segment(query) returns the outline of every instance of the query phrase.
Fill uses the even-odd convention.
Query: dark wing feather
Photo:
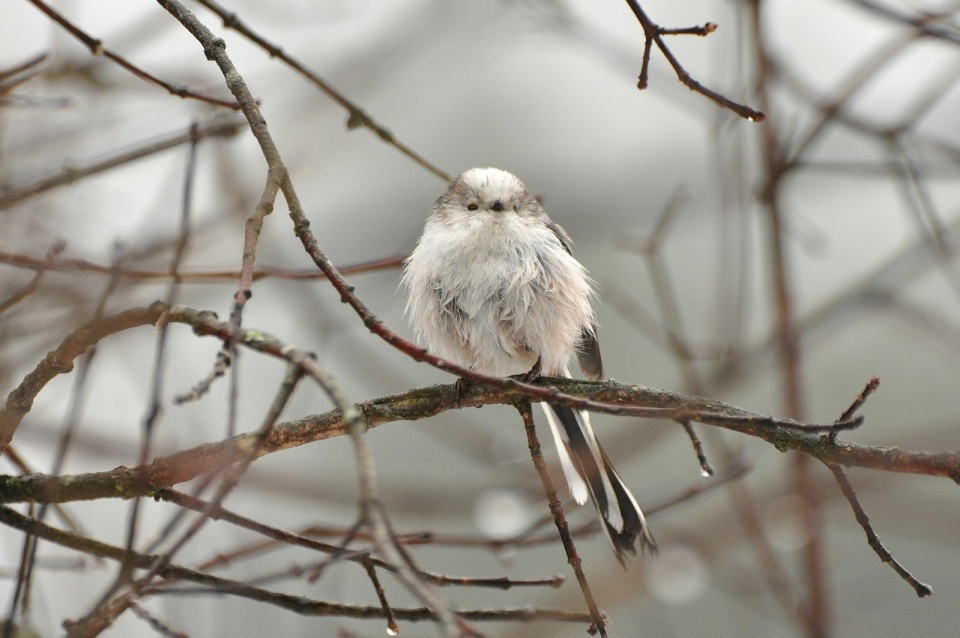
[[[587,378],[593,380],[603,380],[603,368],[602,357],[597,336],[594,327],[585,327],[582,332],[579,341],[577,350],[578,360],[582,371]],[[572,256],[572,241],[564,229],[552,221],[547,220],[547,227],[552,231],[566,251]]]
[[[587,378],[593,380],[603,380],[603,363],[598,339],[595,332],[592,328],[584,328],[581,334],[577,350],[578,361],[582,371]]]
[[[572,255],[572,240],[563,228],[551,220],[547,219],[546,223],[547,227],[557,238],[568,254]]]

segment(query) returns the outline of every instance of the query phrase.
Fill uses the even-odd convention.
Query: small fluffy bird
[[[402,281],[409,294],[406,311],[419,341],[435,355],[484,374],[502,376],[522,374],[570,377],[568,362],[575,352],[584,375],[593,380],[602,379],[603,373],[593,305],[593,283],[584,267],[572,256],[570,236],[548,217],[540,203],[514,174],[495,168],[473,168],[459,175],[435,202],[416,247],[406,261]],[[635,554],[638,537],[642,548],[656,549],[637,501],[610,462],[593,433],[588,413],[561,405],[543,404],[571,493],[580,505],[592,499],[618,560],[624,565],[625,553]]]

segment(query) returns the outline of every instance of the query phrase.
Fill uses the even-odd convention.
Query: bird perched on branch
[[[522,374],[531,381],[540,375],[570,377],[568,363],[575,353],[584,374],[592,380],[604,378],[592,300],[595,295],[587,270],[573,257],[569,235],[548,217],[540,203],[514,174],[494,168],[473,168],[459,175],[435,202],[415,250],[406,261],[402,281],[408,292],[407,314],[419,340],[436,355],[480,373],[497,376]],[[556,404],[542,404],[552,431],[564,473],[573,496],[580,505],[591,499],[621,565],[627,553],[636,553],[637,538],[642,548],[656,549],[636,499],[611,464],[595,436],[587,412]]]

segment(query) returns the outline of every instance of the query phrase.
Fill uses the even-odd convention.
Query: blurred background
[[[448,174],[491,165],[516,173],[574,239],[577,256],[599,284],[601,337],[607,374],[618,381],[699,394],[757,412],[827,423],[837,418],[875,374],[882,386],[864,407],[865,426],[842,436],[859,443],[938,451],[956,451],[960,360],[960,116],[960,3],[875,0],[644,1],[641,6],[663,28],[719,24],[713,34],[663,36],[679,63],[700,83],[769,115],[754,124],[687,89],[654,46],[647,90],[637,90],[645,34],[626,2],[569,0],[224,2],[248,27],[316,73],[437,170],[428,170],[363,126],[350,128],[344,107],[196,2],[186,5],[217,34],[260,104],[322,248],[339,268],[409,253]],[[66,334],[95,317],[168,297],[187,174],[192,176],[190,229],[177,303],[229,316],[237,278],[200,275],[239,270],[244,228],[265,184],[265,160],[238,114],[208,102],[176,97],[92,52],[33,2],[8,0],[0,10],[0,382],[4,397]],[[956,485],[945,479],[853,469],[848,474],[883,543],[935,596],[924,601],[873,553],[829,470],[746,437],[698,426],[718,478],[704,479],[683,429],[672,423],[596,416],[597,434],[646,509],[721,479],[716,489],[654,512],[649,521],[662,551],[620,568],[601,534],[578,536],[584,568],[617,636],[952,636],[960,619],[960,513]],[[429,531],[467,541],[555,535],[516,412],[488,407],[382,426],[369,433],[384,504],[398,533]],[[153,386],[158,334],[144,327],[111,337],[41,392],[13,442],[32,472],[53,473],[62,429],[75,432],[58,473],[67,475],[136,465]],[[277,272],[256,282],[243,322],[317,355],[354,401],[453,380],[374,338],[325,281],[289,275],[316,272],[293,232],[282,198],[263,227],[256,262]],[[267,456],[254,463],[225,506],[282,529],[348,530],[358,514],[358,489],[350,442],[343,436]],[[178,87],[229,101],[222,77],[193,38],[154,2],[74,0],[51,5],[72,24],[126,61]],[[586,608],[559,543],[411,545],[423,569],[454,576],[568,579],[562,588],[443,587],[440,593],[457,608]],[[183,593],[147,596],[140,603],[157,621],[190,636],[383,636],[384,621],[306,617],[231,596]],[[209,374],[220,344],[175,325],[168,332],[153,456],[226,438],[231,380],[221,379],[202,400],[176,407],[171,400]],[[117,566],[41,541],[27,609],[16,611],[17,624],[49,637],[92,610],[117,575]],[[324,557],[285,547],[234,558],[211,573],[318,600],[377,605],[367,574],[355,564],[334,564],[312,583],[302,573]],[[283,378],[282,362],[244,351],[238,361],[236,431],[256,430]],[[349,276],[360,297],[390,327],[409,337],[396,266]],[[131,503],[104,499],[64,507],[85,535],[123,547]],[[249,531],[212,521],[174,560],[192,567],[263,540]],[[23,533],[3,528],[0,532],[0,609],[9,617],[24,543]],[[579,636],[583,624],[481,623],[489,636]],[[172,504],[144,501],[136,547],[147,548],[177,511]],[[304,382],[280,419],[291,420],[333,408],[321,390]],[[103,636],[151,636],[160,630],[127,612]],[[393,606],[416,604],[394,578],[382,576]],[[189,127],[220,130],[199,142],[190,165]],[[434,626],[401,623],[402,636],[437,635]],[[569,509],[575,528],[592,520],[592,508]],[[24,470],[2,461],[2,473]]]

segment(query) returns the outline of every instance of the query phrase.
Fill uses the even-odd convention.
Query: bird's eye
[[[475,203],[472,203],[468,204],[467,209],[471,211],[475,211],[478,210],[478,205]]]

